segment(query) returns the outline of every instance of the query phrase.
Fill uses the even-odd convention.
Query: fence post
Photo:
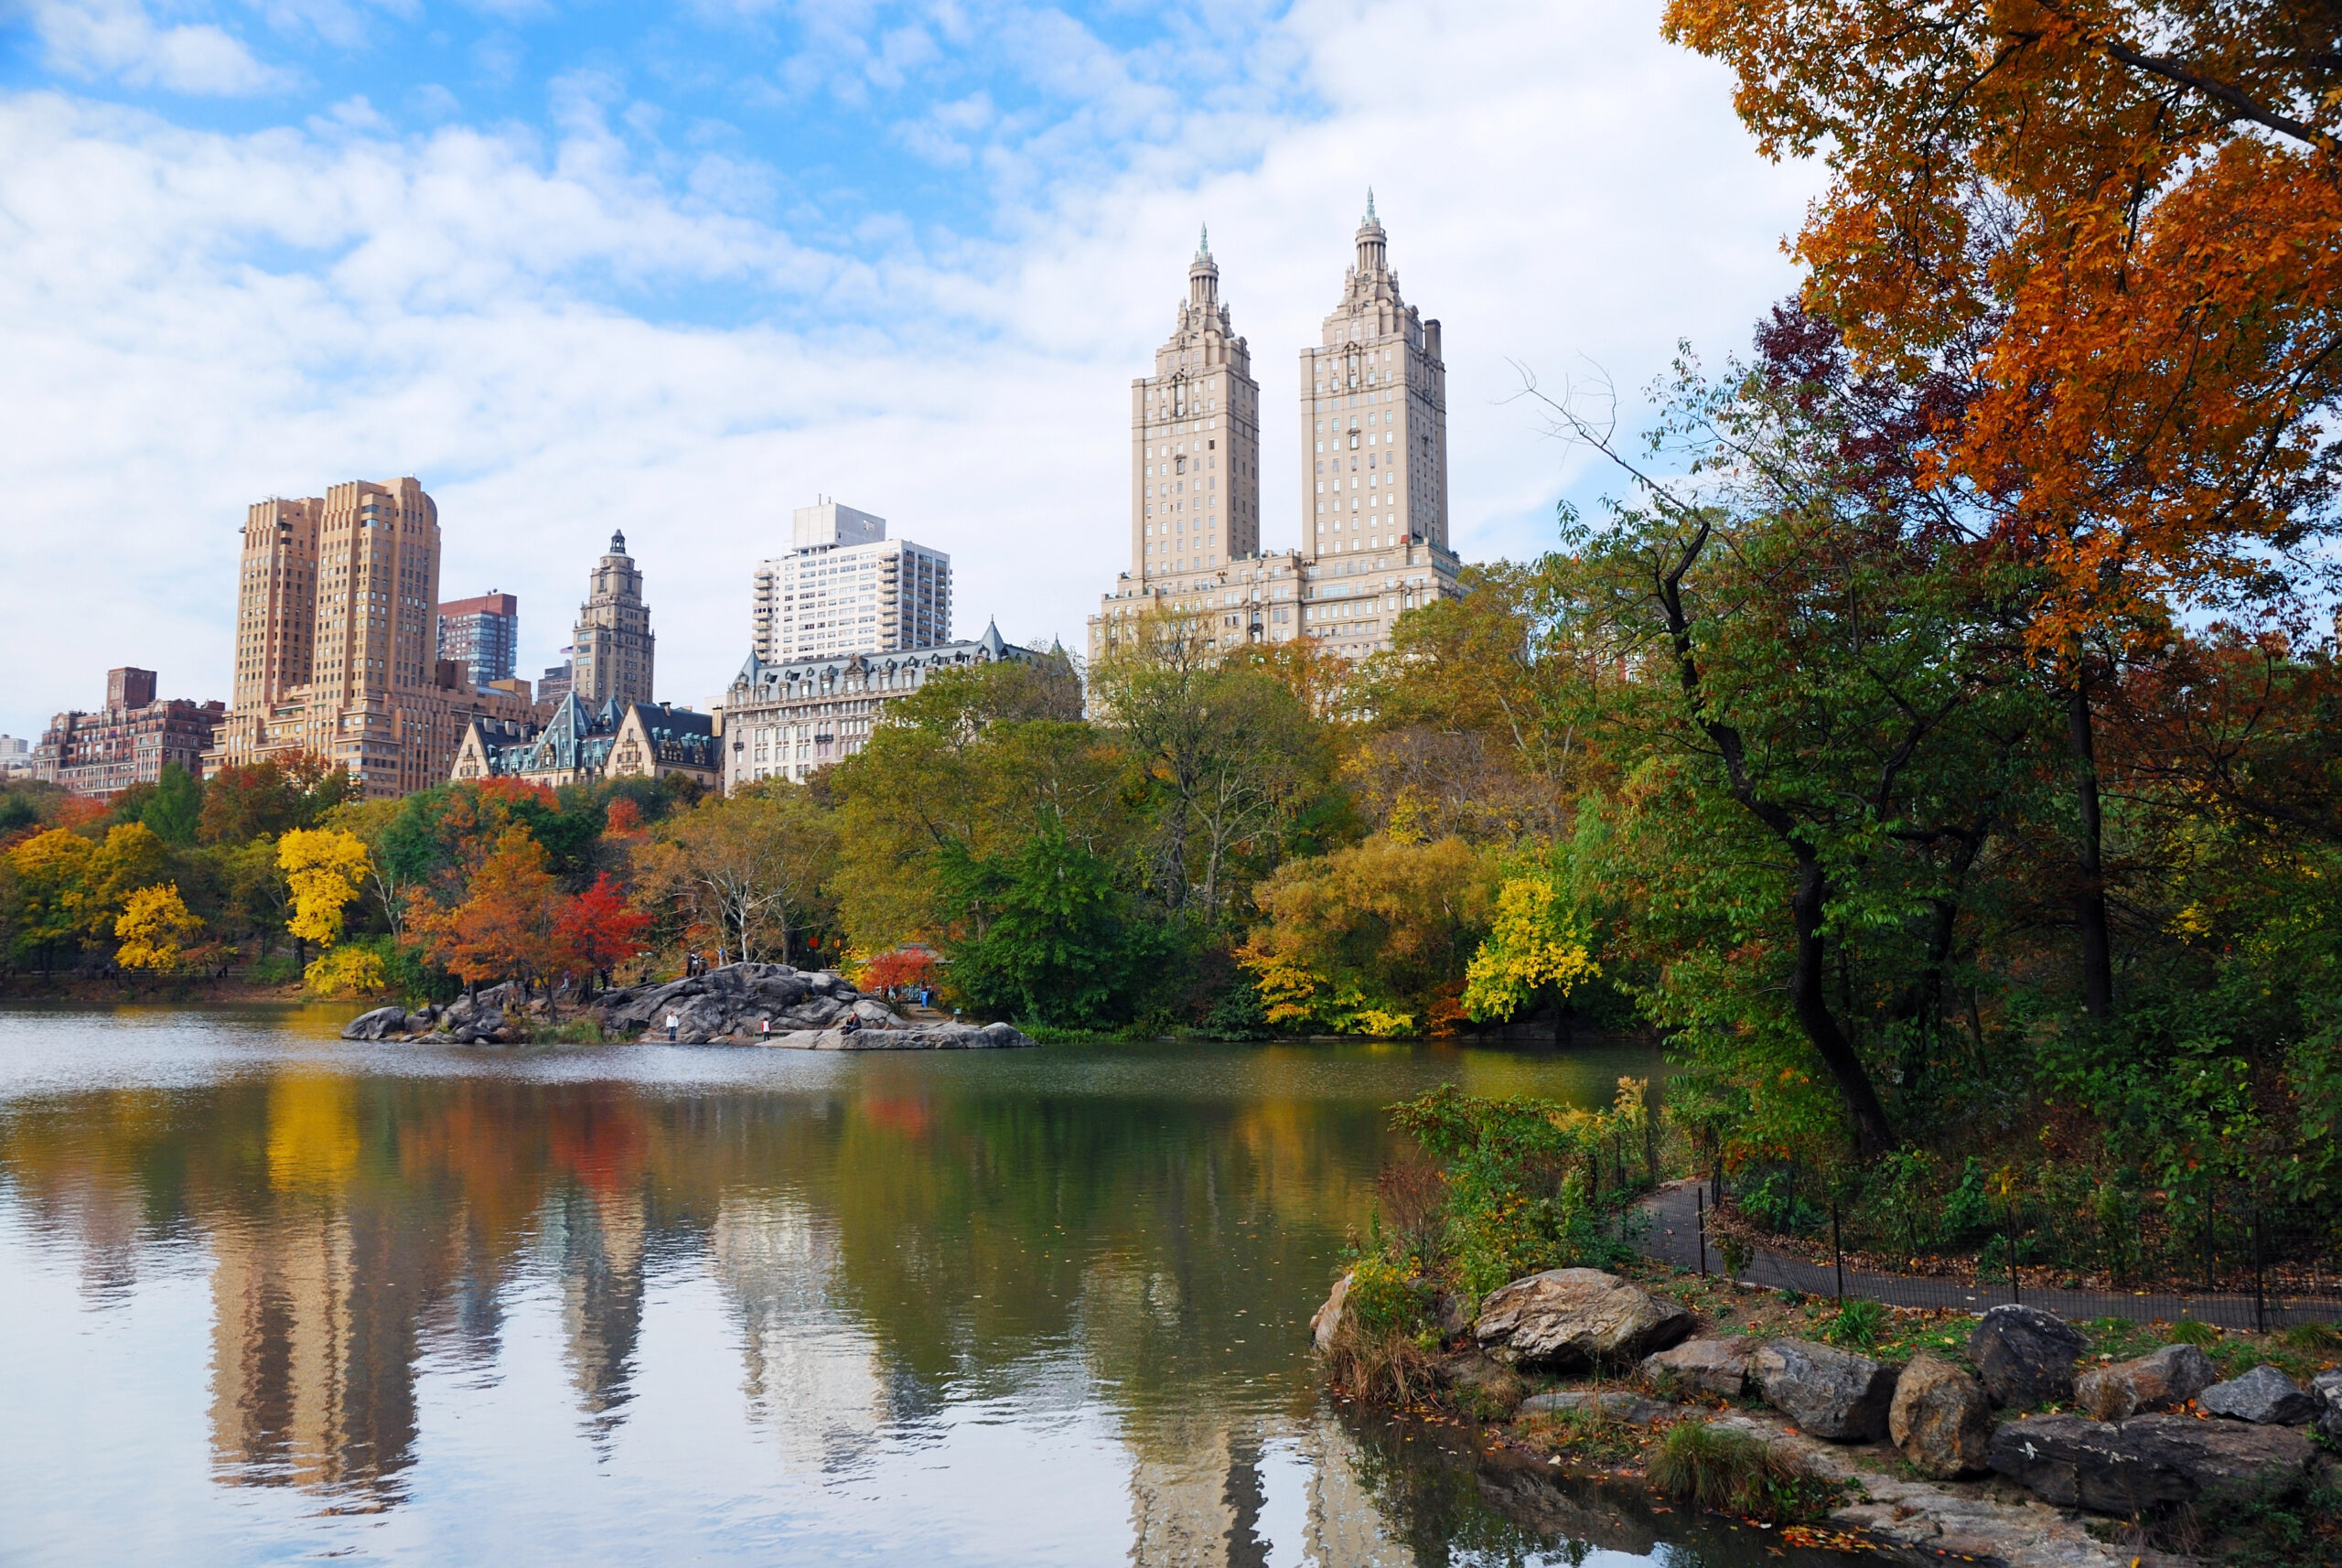
[[[2216,1292],[2215,1267],[2217,1199],[2217,1187],[2208,1182],[2206,1221],[2204,1242],[2205,1286],[2208,1294]]]
[[[1843,1266],[1840,1223],[1840,1210],[1838,1197],[1833,1193],[1831,1205],[1831,1215],[1832,1247],[1835,1273],[1836,1299],[1842,1309],[1843,1305]]]
[[[2013,1195],[2009,1202],[2007,1213],[2007,1260],[2009,1269],[2012,1304],[2021,1303],[2020,1283],[2017,1270],[2015,1238],[2016,1223],[2016,1209]]]
[[[2261,1230],[2261,1215],[2256,1208],[2250,1221],[2255,1290],[2255,1333],[2267,1332],[2265,1278],[2263,1261],[2264,1252]]]
[[[1699,1273],[1703,1279],[1707,1273],[1707,1265],[1705,1238],[1705,1216],[1706,1210],[1705,1193],[1703,1187],[1695,1187],[1695,1212],[1697,1220]]]

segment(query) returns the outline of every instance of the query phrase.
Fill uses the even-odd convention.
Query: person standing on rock
[[[761,1018],[758,1031],[760,1043],[768,1043],[771,1031],[769,1015]]]
[[[676,1043],[680,1021],[679,1015],[671,1010],[667,1014],[666,1024],[669,1043]]]

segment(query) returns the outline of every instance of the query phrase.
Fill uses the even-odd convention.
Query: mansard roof
[[[994,622],[988,622],[985,633],[976,640],[877,652],[858,652],[832,658],[767,661],[752,651],[733,682],[732,690],[751,692],[806,681],[817,682],[842,681],[845,676],[901,670],[929,671],[978,664],[1007,659],[1029,660],[1037,657],[1034,650],[1004,642]]]
[[[671,704],[606,702],[597,712],[572,693],[565,695],[542,728],[483,720],[474,722],[492,775],[561,773],[594,775],[607,771],[612,751],[628,718],[633,716],[644,738],[661,763],[712,770],[720,767],[713,716],[674,708]]]

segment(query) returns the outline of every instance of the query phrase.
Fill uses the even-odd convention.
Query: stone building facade
[[[241,557],[232,705],[203,760],[207,771],[307,751],[344,768],[369,799],[393,798],[443,779],[466,725],[476,714],[525,719],[530,704],[510,692],[476,691],[436,649],[440,532],[435,502],[414,478],[381,483],[360,480],[330,487],[323,498],[272,499],[249,508]]]
[[[447,777],[456,783],[506,777],[551,788],[632,776],[655,779],[679,774],[711,788],[720,780],[718,725],[714,716],[661,703],[608,702],[591,710],[574,693],[562,699],[544,725],[480,717],[468,724]]]
[[[1190,295],[1150,375],[1133,383],[1131,564],[1088,623],[1090,657],[1110,652],[1149,613],[1179,616],[1221,648],[1307,637],[1354,658],[1388,645],[1391,623],[1405,610],[1458,594],[1459,562],[1448,546],[1445,405],[1440,325],[1404,302],[1370,195],[1339,301],[1300,359],[1301,546],[1266,553],[1260,549],[1258,387],[1250,378],[1249,350],[1218,296],[1219,271],[1206,246],[1189,266]]]
[[[951,570],[949,554],[906,541],[886,539],[885,519],[826,500],[794,510],[792,552],[757,564],[754,578],[752,650],[767,663],[935,646],[951,641]]]
[[[648,703],[652,701],[655,650],[648,607],[642,597],[643,578],[627,551],[623,532],[618,532],[590,576],[588,597],[580,608],[573,637],[572,693],[594,709],[607,703]]]
[[[752,652],[725,694],[722,725],[724,781],[727,793],[746,783],[776,778],[798,781],[859,751],[879,722],[887,704],[916,690],[939,671],[1035,656],[1031,650],[1004,642],[995,625],[977,641],[816,660],[769,662]]]
[[[126,667],[109,671],[106,702],[97,713],[72,711],[56,715],[27,759],[31,778],[54,782],[78,795],[104,800],[135,784],[157,782],[165,764],[177,763],[196,778],[203,775],[203,757],[226,714],[225,704],[216,700],[199,703],[187,699],[157,700],[156,671]]]

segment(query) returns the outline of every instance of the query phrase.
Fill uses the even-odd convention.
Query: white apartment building
[[[1150,375],[1133,381],[1131,564],[1088,624],[1090,657],[1108,651],[1134,619],[1157,608],[1208,621],[1214,642],[1223,648],[1309,637],[1354,658],[1387,646],[1392,621],[1404,610],[1458,594],[1458,560],[1448,546],[1445,394],[1440,326],[1403,302],[1370,194],[1340,300],[1322,324],[1321,343],[1301,351],[1299,395],[1303,485],[1300,547],[1263,553],[1259,506],[1260,399],[1245,338],[1235,336],[1207,242],[1189,266],[1190,295]]]
[[[751,642],[756,658],[768,664],[939,646],[951,641],[951,564],[949,555],[907,541],[886,539],[885,519],[827,499],[794,510],[792,549],[789,554],[759,563],[755,572]]]

